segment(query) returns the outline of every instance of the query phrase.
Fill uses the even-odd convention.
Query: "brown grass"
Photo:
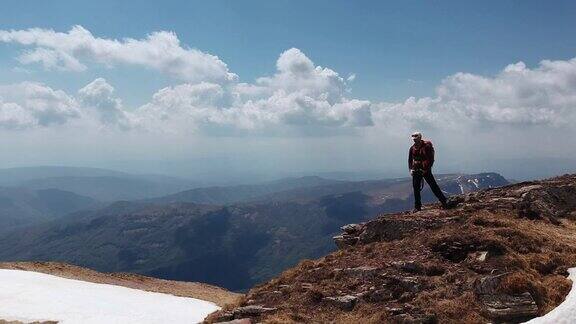
[[[267,323],[326,323],[383,323],[394,322],[393,316],[385,309],[410,305],[418,313],[435,314],[439,323],[480,323],[488,321],[482,314],[480,305],[473,291],[475,280],[483,276],[511,272],[501,283],[500,291],[512,294],[530,292],[537,304],[541,314],[548,312],[562,301],[570,289],[570,281],[565,278],[567,268],[576,265],[576,242],[573,236],[576,226],[572,221],[562,220],[560,226],[548,222],[517,218],[513,211],[494,212],[481,210],[468,213],[453,211],[440,216],[450,217],[457,213],[463,220],[435,229],[426,231],[425,235],[416,235],[392,242],[377,242],[336,252],[317,260],[306,260],[281,274],[278,278],[254,288],[246,296],[255,303],[278,308],[277,312],[257,319]],[[322,302],[323,297],[358,293],[383,284],[381,278],[360,279],[338,274],[337,269],[353,268],[360,266],[376,266],[382,274],[415,277],[423,283],[424,289],[413,296],[408,296],[404,299],[376,302],[360,302],[352,312],[346,312]],[[415,273],[407,273],[393,264],[400,261],[417,262],[420,266]],[[275,301],[265,298],[266,292],[278,290],[279,285],[290,285],[290,289],[285,289],[283,297]],[[469,255],[477,251],[489,251],[488,258],[483,263],[468,259]],[[455,244],[464,248],[465,252],[457,256],[451,255],[450,247]],[[312,288],[305,289],[301,284],[312,284]]]

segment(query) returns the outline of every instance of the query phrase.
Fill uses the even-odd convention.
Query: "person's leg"
[[[414,173],[412,176],[413,187],[415,208],[417,210],[421,209],[421,195],[420,190],[421,192],[422,175],[418,173]]]
[[[434,178],[433,174],[429,170],[424,176],[425,179],[432,191],[442,204],[445,205],[447,200]]]

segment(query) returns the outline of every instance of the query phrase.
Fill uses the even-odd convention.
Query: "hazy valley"
[[[7,261],[25,260],[66,262],[108,272],[134,272],[169,279],[204,282],[235,290],[245,290],[255,284],[269,279],[305,258],[317,258],[336,249],[331,239],[343,224],[368,220],[379,214],[407,210],[412,207],[412,184],[409,178],[362,181],[338,181],[315,177],[303,177],[278,180],[260,184],[223,187],[198,188],[162,197],[131,201],[119,201],[103,207],[61,214],[57,219],[42,220],[0,235],[0,260]],[[445,191],[453,195],[508,184],[506,180],[496,173],[473,175],[439,175],[438,180]],[[422,194],[425,202],[433,201],[428,188]]]

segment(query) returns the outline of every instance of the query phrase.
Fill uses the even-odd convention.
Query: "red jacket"
[[[423,141],[417,149],[415,144],[410,147],[408,161],[409,169],[413,170],[416,169],[421,169],[425,171],[429,171],[432,167],[434,162],[434,149],[432,143],[429,141]]]

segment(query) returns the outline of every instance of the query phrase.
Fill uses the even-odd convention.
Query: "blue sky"
[[[111,38],[141,38],[150,32],[162,30],[174,31],[184,44],[218,56],[243,80],[248,81],[273,72],[278,54],[291,47],[299,48],[318,64],[329,67],[343,74],[356,73],[357,78],[353,86],[353,95],[372,100],[399,100],[411,96],[431,95],[438,82],[448,75],[461,71],[482,74],[493,74],[508,64],[521,60],[532,66],[542,59],[567,59],[573,57],[576,49],[576,3],[572,1],[490,1],[333,1],[109,1],[9,1],[0,13],[0,29],[50,28],[59,31],[67,31],[73,25],[82,25],[97,36]],[[35,78],[49,83],[73,88],[72,82],[87,81],[93,76],[104,74],[114,81],[118,91],[135,104],[142,104],[158,86],[169,83],[155,74],[142,78],[143,71],[125,73],[114,71],[100,71],[72,78],[68,75],[42,75]],[[2,46],[1,67],[4,80],[26,78],[6,71],[14,61],[8,46]]]
[[[8,157],[3,166],[39,164],[78,164],[96,166],[115,160],[145,160],[229,159],[239,171],[246,167],[290,170],[341,170],[389,168],[403,169],[407,135],[417,128],[433,138],[439,151],[451,155],[451,170],[458,171],[459,166],[477,154],[484,159],[530,157],[576,158],[576,144],[558,143],[557,137],[576,133],[571,125],[576,121],[576,1],[292,1],[6,1],[0,14],[0,143]]]

